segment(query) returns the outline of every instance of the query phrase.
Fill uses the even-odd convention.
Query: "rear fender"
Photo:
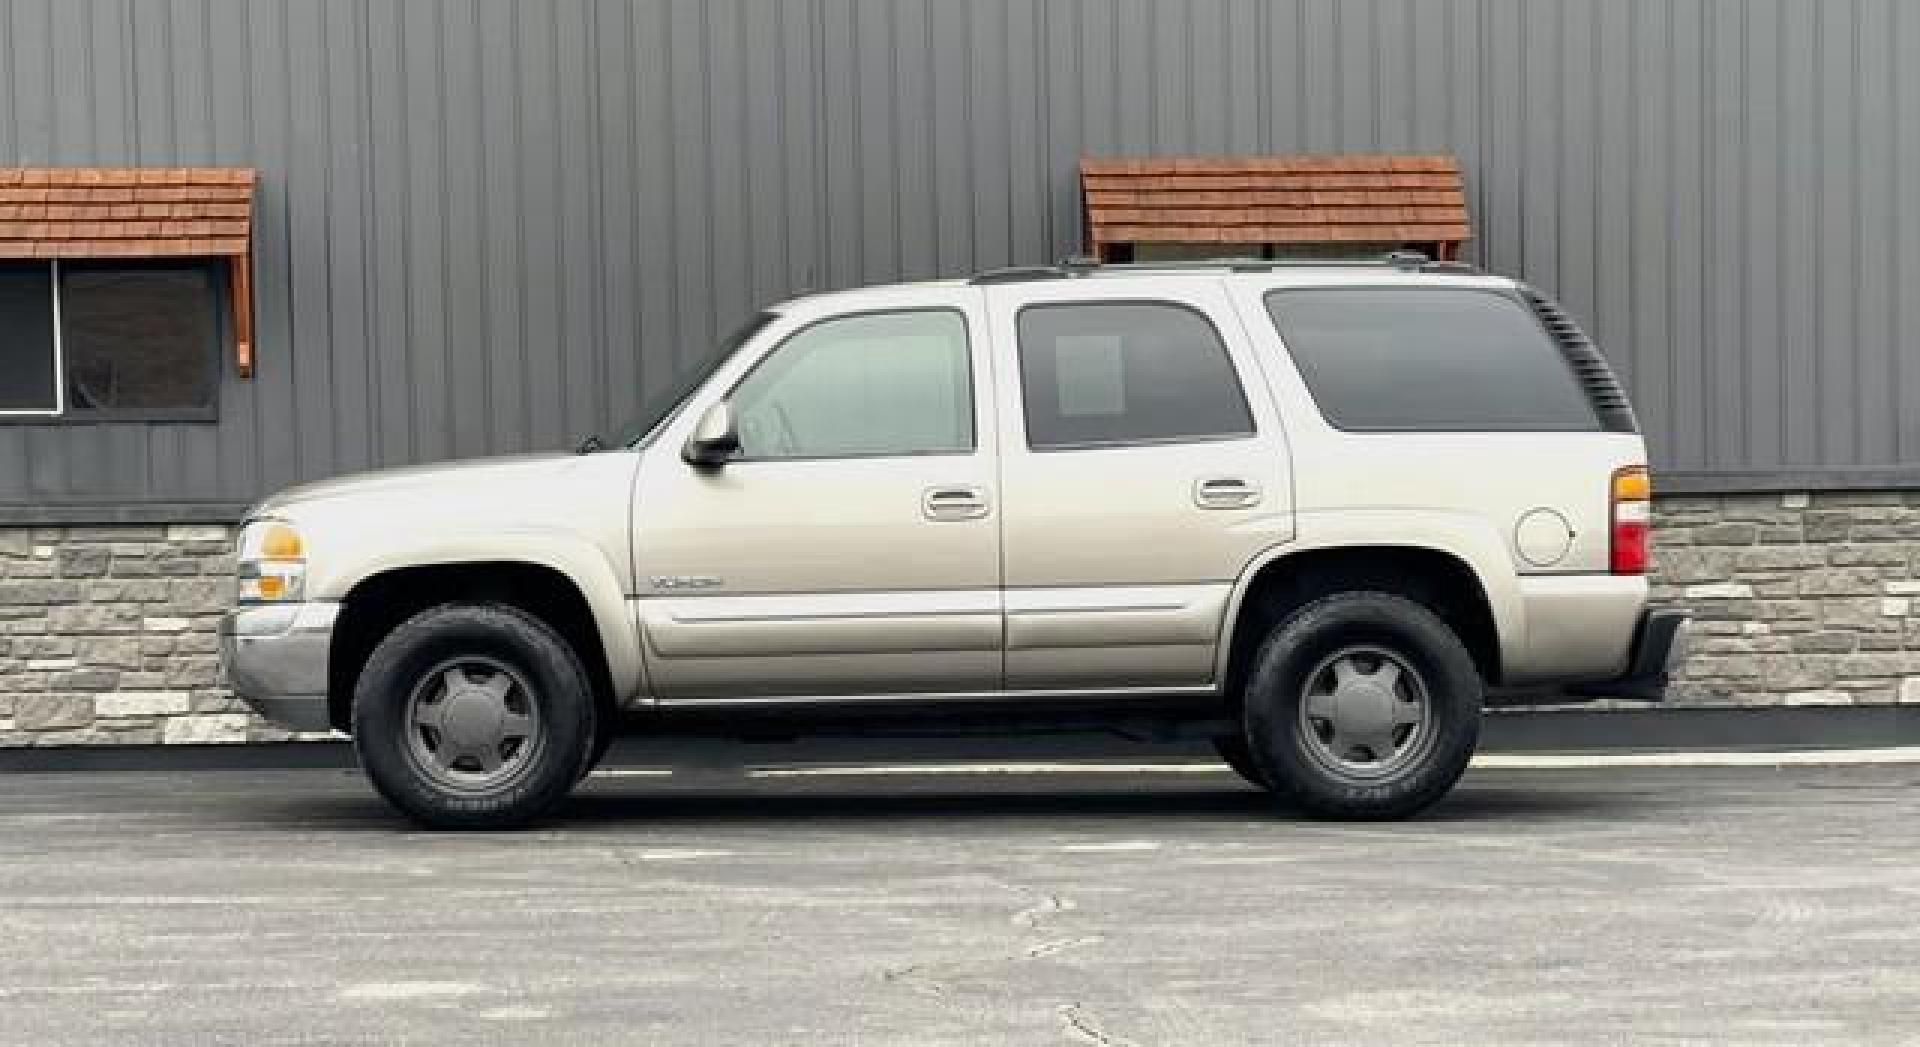
[[[1501,535],[1480,516],[1443,510],[1369,509],[1299,511],[1296,540],[1271,547],[1247,563],[1236,581],[1222,625],[1216,663],[1216,679],[1225,681],[1234,652],[1232,647],[1235,631],[1246,597],[1266,568],[1289,558],[1316,551],[1386,547],[1423,550],[1447,555],[1464,564],[1478,581],[1486,597],[1498,637],[1503,664],[1525,650],[1525,612],[1506,545]]]

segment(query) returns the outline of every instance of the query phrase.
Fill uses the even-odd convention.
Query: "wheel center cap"
[[[1337,707],[1340,727],[1344,730],[1365,734],[1384,730],[1392,726],[1395,696],[1385,688],[1369,683],[1358,683],[1342,689],[1337,696]]]
[[[446,700],[447,706],[442,723],[445,734],[459,748],[484,745],[499,739],[503,710],[488,694],[472,691],[464,691],[450,696]]]

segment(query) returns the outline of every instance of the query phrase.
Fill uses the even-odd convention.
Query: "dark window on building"
[[[165,266],[115,267],[73,265],[62,268],[61,312],[69,410],[156,412],[210,410],[214,403],[218,358],[215,284],[207,266]]]
[[[1254,426],[1244,393],[1218,333],[1207,319],[1191,309],[1166,302],[1040,304],[1023,309],[1018,316],[1019,349],[1028,444],[1034,450],[1237,437],[1253,434]]]
[[[1560,351],[1531,312],[1518,301],[1494,291],[1429,288],[1315,288],[1276,290],[1265,297],[1269,313],[1323,414],[1333,425],[1350,430],[1501,431],[1589,431],[1599,429],[1597,418]]]
[[[219,317],[215,275],[209,263],[88,263],[12,265],[0,270],[0,410],[16,415],[53,416],[70,420],[210,420],[214,417],[219,371]]]
[[[45,263],[23,264],[0,264],[0,413],[30,412],[51,414],[59,409],[51,268]]]

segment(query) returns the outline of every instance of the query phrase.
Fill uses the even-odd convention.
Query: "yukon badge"
[[[724,580],[718,576],[700,575],[680,575],[678,576],[651,576],[650,581],[653,588],[671,590],[702,589],[718,588],[724,585]]]

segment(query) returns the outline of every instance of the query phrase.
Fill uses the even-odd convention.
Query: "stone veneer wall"
[[[1695,611],[1694,657],[1671,698],[1676,706],[1855,704],[1920,701],[1920,491],[1664,497],[1657,502],[1656,599]],[[231,528],[221,526],[116,525],[80,527],[0,527],[0,746],[268,741],[294,737],[253,718],[219,686],[216,628],[232,592]]]
[[[232,742],[286,738],[288,733],[263,725],[220,687],[216,626],[233,595],[232,527],[202,525],[115,525],[56,527],[0,527],[0,746],[141,743]]]
[[[1820,705],[1920,703],[1920,500],[1920,491],[1801,493],[1660,498],[1655,505],[1655,599],[1690,609],[1694,615],[1692,657],[1670,699],[1679,705]]]

